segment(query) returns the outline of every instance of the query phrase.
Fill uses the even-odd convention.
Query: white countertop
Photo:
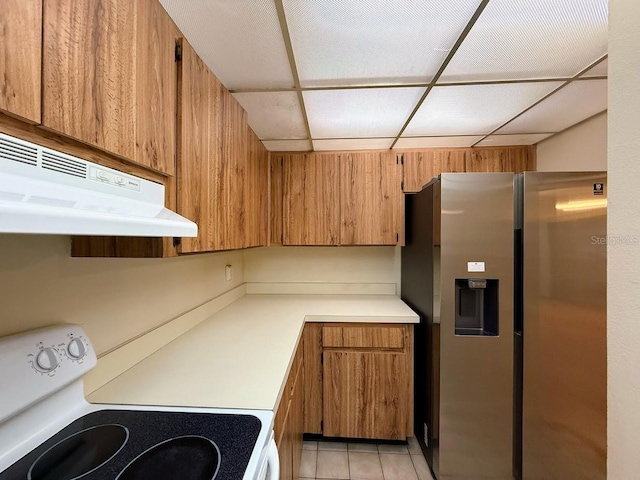
[[[305,322],[343,322],[418,323],[419,317],[395,295],[245,295],[132,367],[88,396],[89,402],[102,403],[256,409],[272,410],[276,408]]]

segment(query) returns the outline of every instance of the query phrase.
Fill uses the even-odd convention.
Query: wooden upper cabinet
[[[43,99],[42,124],[46,127],[119,156],[170,175],[174,174],[176,88],[175,43],[178,32],[169,17],[156,0],[95,0],[89,1],[57,0],[44,0],[43,23]]]
[[[516,146],[514,147],[489,147],[471,148],[467,150],[466,168],[465,171],[470,172],[512,172],[517,173],[530,170],[535,170],[536,166],[535,157],[535,146]]]
[[[182,239],[181,253],[189,253],[236,249],[267,244],[267,223],[268,153],[260,141],[248,126],[246,112],[196,54],[191,46],[183,39],[179,86],[180,96],[178,167],[178,212],[197,223],[199,227],[198,237]]]
[[[54,130],[126,158],[133,159],[135,155],[135,137],[136,3],[129,0],[98,0],[77,2],[72,0],[44,0],[43,53],[43,125]]]
[[[283,241],[283,165],[284,161],[282,155],[272,154],[269,157],[269,206],[269,245],[281,245]]]
[[[283,165],[283,245],[339,245],[340,215],[340,157],[336,154],[312,153],[303,154],[289,154],[281,156]]]
[[[219,185],[222,160],[222,86],[187,42],[183,40],[182,45],[180,96],[181,101],[179,135],[179,150],[177,176],[178,180],[178,212],[198,224],[198,238],[182,238],[181,253],[205,252],[217,249],[222,244],[219,215],[222,208]]]
[[[137,12],[136,87],[136,148],[134,161],[169,175],[175,175],[176,145],[177,73],[176,58],[176,40],[181,34],[158,0],[136,0]]]
[[[354,152],[341,155],[341,221],[340,244],[345,245],[397,245],[399,238],[397,215],[397,204],[402,201],[399,178],[400,167],[394,152],[387,151],[383,152]]]
[[[413,193],[418,192],[433,178],[444,172],[465,172],[465,149],[448,150],[432,149],[434,150],[412,151],[403,152],[404,172],[404,193]]]
[[[267,244],[268,220],[267,198],[268,190],[269,160],[268,152],[253,130],[247,126],[248,136],[248,160],[246,172],[246,185],[244,191],[245,198],[243,203],[246,207],[246,228],[245,247],[263,246]]]
[[[247,115],[244,109],[227,90],[223,88],[222,115],[223,128],[222,133],[222,154],[217,187],[220,202],[218,206],[222,218],[217,227],[222,230],[222,241],[218,249],[226,250],[246,247],[246,238],[248,233],[246,228],[247,212],[247,205],[245,201],[245,193],[248,156]]]
[[[42,49],[42,0],[2,0],[0,8],[0,110],[34,124],[41,123],[41,71]]]

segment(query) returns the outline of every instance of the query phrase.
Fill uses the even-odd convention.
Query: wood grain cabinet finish
[[[41,123],[41,72],[42,50],[42,0],[2,0],[0,11],[0,110],[34,124]]]
[[[418,192],[432,179],[442,173],[447,172],[465,172],[465,158],[466,154],[464,149],[448,150],[432,149],[434,150],[414,151],[410,151],[403,153],[404,174],[404,193]]]
[[[513,146],[511,147],[486,147],[443,149],[429,149],[410,151],[397,151],[403,156],[404,172],[404,193],[417,193],[432,179],[442,173],[475,172],[512,172],[517,173],[536,169],[536,151],[535,146]]]
[[[138,163],[169,175],[175,175],[176,147],[177,85],[176,41],[181,35],[179,31],[158,0],[136,0],[137,11],[136,60],[136,147],[134,160]]]
[[[304,432],[314,434],[322,434],[323,400],[323,386],[322,343],[323,323],[307,323],[304,328],[303,333],[304,355],[304,367],[305,371],[304,380]]]
[[[399,235],[397,218],[398,210],[397,206],[402,201],[399,178],[400,167],[395,154],[389,150],[384,152],[358,152],[342,154],[340,160],[341,181],[340,212],[341,225],[340,232],[340,245],[396,245],[399,241]]]
[[[282,156],[283,170],[283,245],[338,245],[340,240],[340,159],[337,154],[309,153],[307,154],[290,154]]]
[[[220,189],[222,158],[222,86],[187,42],[183,40],[181,65],[179,147],[177,178],[178,212],[198,224],[198,236],[194,238],[182,238],[181,252],[195,253],[214,250],[222,244],[222,233],[218,227],[222,222],[219,216],[223,207],[219,193]]]
[[[405,353],[376,352],[337,351],[324,351],[324,410],[324,420],[323,435],[330,437],[406,440],[410,403],[408,396],[410,389],[410,380]]]
[[[465,171],[470,172],[512,172],[517,173],[529,170],[535,170],[535,146],[517,146],[515,147],[497,147],[493,148],[487,147],[469,149],[467,155],[466,160]]]
[[[274,432],[276,444],[278,448],[280,463],[280,480],[297,480],[301,461],[303,441],[303,415],[304,389],[303,342],[301,342],[298,348],[279,403],[276,409],[274,424]]]
[[[254,132],[247,124],[248,152],[246,174],[246,183],[243,202],[246,209],[246,231],[244,247],[262,246],[268,244],[268,187],[269,165],[269,155],[267,150]]]
[[[43,126],[129,160],[170,175],[174,175],[175,161],[175,139],[176,89],[175,42],[179,32],[157,0],[96,0],[79,2],[70,0],[44,0],[43,21],[43,46],[42,73],[43,77],[42,120]]]
[[[246,112],[196,54],[191,46],[183,39],[180,78],[180,104],[178,174],[178,213],[197,223],[199,228],[198,237],[182,239],[181,253],[190,253],[237,249],[267,244],[267,226],[268,152],[248,126]]]
[[[70,0],[44,0],[43,51],[43,125],[54,130],[132,160],[135,156],[136,32],[137,3],[127,0],[99,0],[78,2]]]
[[[413,434],[413,325],[404,325],[308,323],[303,332],[305,381],[304,402],[304,432],[333,437],[404,440]]]

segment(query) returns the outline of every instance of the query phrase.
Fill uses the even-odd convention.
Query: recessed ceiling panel
[[[532,83],[454,86],[440,87],[433,88],[405,131],[404,136],[480,135],[489,133],[561,84],[560,82],[536,82]]]
[[[294,84],[276,9],[273,0],[160,0],[163,6],[202,59],[228,89],[290,87]]]
[[[394,139],[392,138],[374,138],[372,139],[331,139],[313,140],[314,150],[318,151],[337,150],[353,150],[376,149],[389,149]]]
[[[235,93],[234,96],[248,113],[248,123],[260,139],[303,139],[307,137],[306,130],[297,94],[296,92],[262,92],[260,93]]]
[[[499,130],[497,134],[521,133],[558,132],[607,109],[607,80],[585,80],[581,81],[574,81]]]
[[[424,83],[431,80],[479,4],[480,0],[414,0],[410,1],[366,0],[350,1],[336,0],[311,1],[307,0],[283,0],[298,72],[302,86],[365,85]]]
[[[501,146],[524,145],[533,145],[553,135],[552,133],[541,133],[539,134],[525,134],[503,135],[491,135],[480,142],[477,146]]]
[[[504,80],[512,79],[572,77],[607,52],[608,32],[607,24],[608,16],[608,0],[491,0],[444,72],[440,81]]]
[[[608,76],[608,58],[598,64],[594,67],[583,74],[583,77],[602,76]]]
[[[358,89],[317,91],[304,91],[303,95],[313,139],[332,138],[352,138],[395,137],[419,100],[425,88],[404,88]]]
[[[394,148],[425,148],[448,147],[469,147],[482,138],[482,136],[445,136],[443,137],[403,137],[399,139]]]
[[[311,146],[309,140],[266,140],[262,142],[267,149],[267,150],[272,151],[284,152],[289,151],[311,151]]]

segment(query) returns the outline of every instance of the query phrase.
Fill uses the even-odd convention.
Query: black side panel
[[[523,257],[523,208],[524,204],[523,193],[523,174],[518,174],[515,179],[515,216],[514,223],[515,227],[514,236],[514,388],[513,457],[513,475],[516,480],[522,479],[522,446],[523,384]]]
[[[429,431],[428,435],[433,437],[433,413],[432,397],[434,380],[431,365],[431,329],[433,319],[433,186],[428,186],[418,194],[406,195],[405,230],[406,245],[402,250],[402,300],[420,315],[420,324],[415,326],[414,367],[414,412],[415,434],[420,443],[428,463],[433,466],[433,452],[431,438],[425,443],[425,424]]]

